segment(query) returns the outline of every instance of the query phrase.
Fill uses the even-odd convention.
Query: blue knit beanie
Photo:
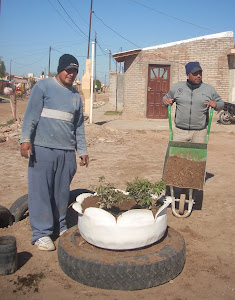
[[[199,63],[200,62],[190,62],[186,64],[185,67],[186,71],[186,75],[189,75],[189,73],[194,73],[198,71],[202,71],[202,69]]]

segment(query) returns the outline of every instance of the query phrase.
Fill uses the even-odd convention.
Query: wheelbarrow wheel
[[[180,194],[179,209],[179,214],[182,215],[184,214],[185,206],[186,198],[186,194]]]

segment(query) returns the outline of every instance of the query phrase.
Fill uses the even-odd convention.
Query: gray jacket
[[[208,112],[209,110],[204,103],[208,102],[212,99],[216,104],[216,111],[223,109],[224,105],[223,101],[214,88],[208,84],[202,83],[198,85],[192,85],[188,81],[184,82],[180,82],[175,84],[170,90],[163,98],[163,103],[166,98],[172,98],[176,102],[175,123],[176,127],[187,130],[200,130],[206,128],[208,121]]]

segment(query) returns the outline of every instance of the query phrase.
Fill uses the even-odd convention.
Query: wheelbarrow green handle
[[[171,142],[173,139],[173,132],[172,128],[171,113],[171,105],[168,105],[168,113],[169,127],[170,132],[169,139]]]
[[[170,132],[169,139],[171,142],[173,139],[173,132],[172,128],[171,111],[171,105],[168,105],[168,112],[169,128]],[[211,128],[212,119],[214,110],[214,108],[211,108],[210,111],[209,120],[207,130],[206,143],[208,143],[210,130]]]
[[[215,108],[211,108],[210,111],[209,119],[208,124],[207,130],[206,143],[208,143],[209,139],[209,135],[211,127],[212,120],[214,109]]]

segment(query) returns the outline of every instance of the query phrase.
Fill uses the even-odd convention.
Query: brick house
[[[113,54],[114,59],[118,62],[124,62],[124,73],[120,73],[113,71],[110,72],[110,102],[115,110],[122,110],[124,116],[136,118],[162,119],[167,117],[167,110],[162,104],[162,98],[174,83],[186,80],[185,68],[185,64],[190,61],[199,61],[203,70],[203,81],[215,87],[217,91],[224,101],[231,102],[235,102],[235,60],[234,37],[233,32],[230,31],[221,33],[203,36],[191,39],[160,45]]]

